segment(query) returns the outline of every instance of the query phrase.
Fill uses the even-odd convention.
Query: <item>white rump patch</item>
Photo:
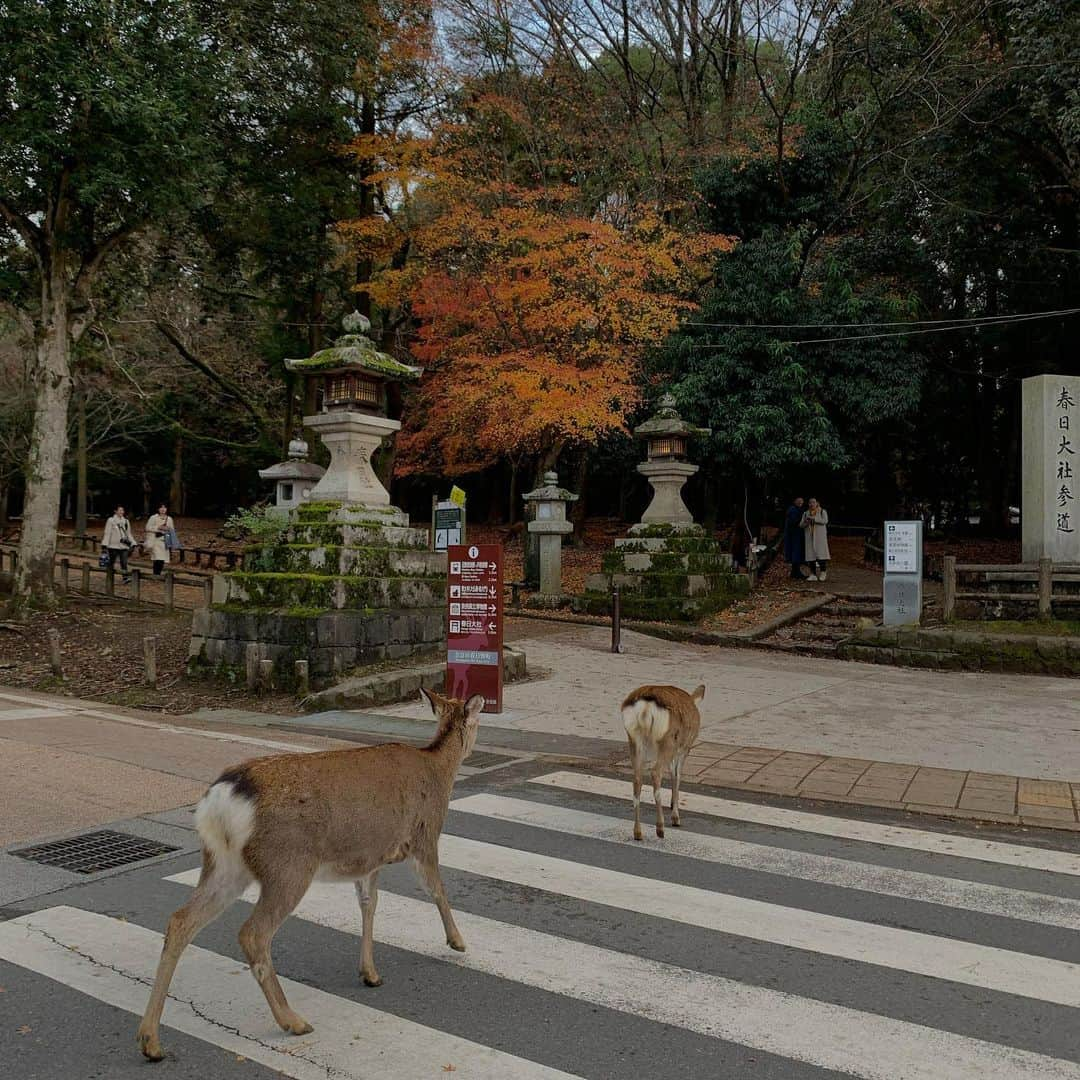
[[[251,800],[237,795],[231,780],[213,784],[195,809],[195,824],[204,846],[222,866],[231,862],[242,861],[242,852],[253,831],[255,819],[255,806]]]
[[[650,700],[640,699],[622,709],[623,722],[628,736],[640,749],[644,750],[648,761],[655,760],[655,748],[668,732],[671,720],[669,710]]]

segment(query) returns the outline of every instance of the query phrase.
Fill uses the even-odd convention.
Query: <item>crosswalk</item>
[[[181,1032],[228,1055],[294,1078],[520,1078],[720,1077],[811,1078],[850,1076],[873,1080],[1080,1079],[1080,856],[1068,851],[684,793],[684,829],[634,844],[627,812],[628,782],[566,770],[464,790],[453,800],[439,854],[467,953],[448,951],[436,912],[400,866],[386,870],[380,885],[375,948],[385,987],[370,991],[357,983],[360,914],[351,885],[316,883],[277,937],[274,953],[289,1001],[316,1026],[299,1039],[278,1032],[233,943],[237,921],[207,929],[181,962],[164,1017],[165,1033]],[[0,923],[0,961],[127,1013],[142,1013],[161,944],[160,927],[199,878],[189,864],[142,868],[126,921],[115,918],[114,895],[82,889],[80,905],[60,903]],[[155,899],[143,911],[135,901],[140,891]]]

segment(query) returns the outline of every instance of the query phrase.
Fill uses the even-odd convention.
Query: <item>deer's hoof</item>
[[[463,939],[457,938],[459,939],[448,939],[447,943],[452,950],[459,952],[466,952],[466,946]]]
[[[148,1061],[155,1062],[161,1061],[165,1057],[159,1038],[148,1033],[140,1032],[138,1038],[139,1043],[142,1054]]]
[[[362,974],[362,980],[365,985],[373,988],[381,986],[383,984],[383,980],[379,975],[375,974],[374,975]]]
[[[656,834],[658,838],[663,839],[665,835],[664,829],[659,826],[656,830]]]
[[[681,827],[681,819],[676,819],[672,818],[671,825],[678,828]]]
[[[291,1035],[299,1036],[311,1033],[314,1029],[312,1025],[305,1020],[299,1018],[285,1026],[285,1030]]]

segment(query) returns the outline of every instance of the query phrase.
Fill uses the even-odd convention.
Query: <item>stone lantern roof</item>
[[[659,399],[657,411],[654,416],[634,429],[634,436],[641,438],[650,439],[662,436],[709,436],[711,429],[697,427],[682,419],[677,411],[675,397],[668,392]]]
[[[306,377],[319,377],[334,374],[362,372],[366,377],[383,382],[413,381],[421,375],[422,368],[402,363],[386,353],[379,350],[367,334],[371,327],[370,320],[357,311],[343,317],[342,324],[345,334],[336,339],[332,345],[317,352],[305,359],[286,359],[284,363],[287,370]]]
[[[553,501],[570,502],[577,501],[579,496],[558,485],[558,477],[556,472],[548,471],[543,474],[543,485],[522,496],[523,501]]]

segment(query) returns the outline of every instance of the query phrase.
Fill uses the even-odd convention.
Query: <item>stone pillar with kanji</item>
[[[525,502],[532,504],[534,512],[527,526],[529,532],[537,536],[539,541],[540,584],[539,595],[547,603],[556,603],[562,600],[561,561],[563,537],[573,531],[573,524],[566,519],[566,508],[568,504],[577,500],[578,496],[559,486],[557,472],[549,471],[544,474],[542,486],[522,496]]]

